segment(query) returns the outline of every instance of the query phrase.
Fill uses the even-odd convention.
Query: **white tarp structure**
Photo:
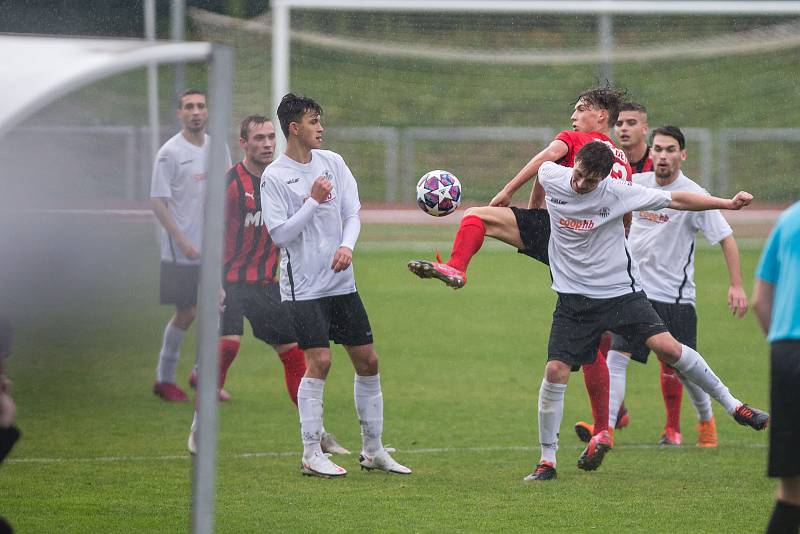
[[[174,43],[125,39],[65,38],[0,34],[0,57],[4,58],[0,75],[0,139],[34,113],[74,90],[115,74],[155,64],[195,61],[209,62],[209,133],[212,139],[207,173],[211,176],[224,176],[226,169],[226,138],[231,110],[231,89],[233,74],[233,50],[226,46],[200,42]],[[222,245],[224,180],[208,180],[198,311],[198,332],[199,396],[198,454],[194,469],[192,523],[194,532],[213,532],[217,411],[216,394],[217,368],[218,304]],[[0,161],[0,175],[4,167]]]

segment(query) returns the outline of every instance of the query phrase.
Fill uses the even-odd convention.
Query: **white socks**
[[[325,383],[325,379],[319,379],[303,377],[298,388],[298,407],[301,430],[301,436],[304,448],[303,457],[309,458],[316,454],[322,454],[320,443],[323,424],[323,395]]]
[[[381,439],[383,424],[383,401],[380,383],[380,374],[372,376],[365,376],[355,375],[354,382],[354,395],[356,410],[359,418],[364,452],[372,456],[383,449]]]
[[[183,330],[172,325],[172,321],[170,321],[165,328],[157,369],[157,382],[175,384],[175,374],[180,355],[180,348],[187,331]]]
[[[694,383],[719,402],[729,414],[733,414],[736,408],[743,403],[731,395],[728,389],[724,384],[714,373],[699,353],[685,345],[682,345],[682,351],[680,359],[673,366],[688,380]]]
[[[696,412],[699,421],[709,421],[713,416],[711,397],[696,384],[688,380],[679,373],[676,373],[682,384],[686,390]]]
[[[558,448],[558,439],[560,426],[563,415],[565,390],[568,385],[550,383],[544,377],[540,388],[538,404],[539,439],[541,447],[541,460],[551,462],[555,467],[556,463],[556,452]]]
[[[609,417],[608,426],[611,430],[615,427],[620,406],[624,399],[626,387],[626,374],[627,368],[630,358],[625,356],[619,352],[614,350],[609,350],[607,354],[607,365],[609,373]]]

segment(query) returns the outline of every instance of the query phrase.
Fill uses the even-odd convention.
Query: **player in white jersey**
[[[346,475],[347,471],[334,463],[322,452],[320,443],[323,426],[323,392],[331,361],[330,340],[344,346],[355,368],[354,393],[356,408],[360,422],[363,446],[359,461],[363,469],[409,474],[411,470],[395,461],[381,442],[383,423],[383,402],[377,356],[368,317],[356,288],[352,265],[352,253],[360,231],[360,203],[355,179],[341,156],[333,152],[320,149],[323,129],[320,121],[321,107],[311,99],[287,93],[276,110],[288,147],[264,172],[261,183],[261,199],[268,229],[275,244],[281,247],[281,299],[291,314],[300,347],[306,353],[307,369],[298,389],[298,403],[303,451],[301,470],[303,474],[328,478]]]
[[[639,211],[634,214],[629,240],[630,249],[638,264],[644,289],[654,308],[677,340],[696,350],[697,326],[694,269],[695,237],[700,230],[711,245],[720,244],[728,268],[730,283],[727,296],[728,305],[733,315],[741,318],[747,310],[748,302],[742,283],[739,251],[730,226],[719,211],[683,212],[666,208],[653,211]],[[682,173],[680,163],[686,159],[685,140],[681,130],[672,125],[653,130],[652,139],[652,157],[655,171],[634,175],[634,183],[647,187],[668,191],[687,191],[707,195],[706,191]],[[614,335],[608,359],[611,384],[610,391],[610,426],[614,423],[619,405],[625,394],[626,370],[630,357],[646,363],[649,350],[644,344],[631,345],[622,336]],[[698,447],[717,447],[717,437],[710,396],[695,384],[675,373],[671,374],[685,386],[698,416]],[[665,428],[660,441],[662,445],[681,445],[679,399],[678,410],[669,411]]]
[[[591,141],[578,152],[573,170],[548,161],[539,168],[539,179],[545,191],[551,227],[551,237],[548,250],[553,281],[552,287],[558,294],[548,345],[548,360],[539,395],[539,434],[542,456],[534,471],[525,480],[548,480],[556,477],[556,451],[566,388],[570,371],[594,360],[601,334],[606,330],[622,335],[630,342],[643,341],[660,359],[677,368],[688,380],[696,383],[720,403],[739,423],[760,430],[768,424],[768,414],[747,406],[734,397],[697,352],[675,340],[649,302],[640,284],[637,266],[630,253],[621,222],[625,213],[670,208],[679,210],[738,209],[749,204],[753,196],[743,192],[728,200],[681,191],[670,192],[643,187],[626,181],[606,179],[613,165],[613,154],[606,144]],[[579,458],[578,467],[585,470],[597,469],[611,446],[611,437],[606,429],[593,436]]]
[[[208,115],[205,94],[191,88],[183,93],[178,104],[177,115],[182,125],[181,131],[166,142],[159,150],[154,163],[151,186],[151,207],[160,224],[161,258],[160,302],[174,305],[176,310],[165,328],[158,363],[156,381],[152,391],[165,401],[184,401],[188,399],[184,391],[175,384],[175,374],[182,342],[195,317],[206,182],[209,139],[205,131]]]

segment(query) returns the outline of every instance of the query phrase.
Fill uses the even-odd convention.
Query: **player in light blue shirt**
[[[765,246],[756,273],[753,308],[766,335],[771,344],[771,410],[770,443],[768,465],[768,476],[780,478],[775,507],[767,529],[767,534],[782,532],[797,532],[800,527],[800,458],[797,454],[797,445],[800,441],[800,404],[796,391],[800,381],[800,201],[782,213]]]

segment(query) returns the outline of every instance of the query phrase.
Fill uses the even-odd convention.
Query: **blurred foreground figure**
[[[753,308],[771,346],[771,416],[768,476],[780,479],[774,510],[766,534],[797,534],[800,529],[800,458],[797,454],[797,446],[800,441],[800,403],[797,396],[797,388],[800,383],[800,201],[785,211],[779,219],[764,248],[756,274]]]
[[[0,463],[7,457],[20,435],[19,429],[14,424],[16,412],[16,407],[11,396],[11,381],[5,376],[5,361],[10,354],[13,335],[13,329],[10,323],[0,316]],[[4,534],[13,532],[10,525],[0,516],[0,534]]]

